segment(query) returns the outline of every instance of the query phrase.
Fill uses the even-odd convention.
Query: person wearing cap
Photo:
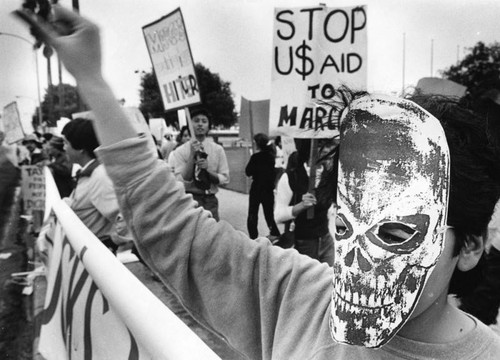
[[[47,156],[42,150],[42,144],[39,139],[35,134],[28,134],[21,143],[28,149],[29,153],[29,160],[22,165],[33,165],[42,163],[48,160]]]
[[[215,195],[218,191],[218,186],[229,183],[229,169],[227,159],[223,147],[207,137],[210,127],[210,115],[205,108],[199,107],[191,111],[191,119],[193,126],[194,138],[177,148],[172,156],[172,164],[176,177],[183,182],[187,193],[191,194],[198,205],[211,212],[212,216],[219,221],[218,206],[218,200]]]
[[[50,158],[50,163],[46,166],[50,169],[61,197],[63,198],[69,196],[73,190],[74,184],[72,176],[72,165],[64,148],[64,142],[61,137],[53,136],[48,142],[47,150]]]

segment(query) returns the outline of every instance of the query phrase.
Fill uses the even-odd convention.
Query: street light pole
[[[39,125],[41,125],[43,120],[42,113],[41,103],[40,90],[40,80],[38,62],[38,56],[37,49],[34,47],[34,43],[23,37],[16,34],[1,32],[0,31],[0,36],[3,35],[13,37],[21,40],[28,43],[32,48],[34,53],[36,70],[37,90],[38,109],[38,113]]]

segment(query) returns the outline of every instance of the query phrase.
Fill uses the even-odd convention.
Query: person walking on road
[[[270,230],[269,238],[271,241],[279,239],[280,234],[279,230],[274,219],[273,209],[274,205],[274,196],[275,160],[272,148],[268,145],[269,139],[267,135],[261,133],[254,135],[254,141],[257,147],[257,151],[252,155],[245,169],[246,176],[252,177],[252,182],[249,197],[249,204],[247,222],[248,232],[251,239],[258,238],[258,213],[260,205],[262,205],[266,222]]]

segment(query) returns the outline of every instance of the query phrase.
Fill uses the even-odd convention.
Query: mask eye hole
[[[379,226],[377,236],[383,241],[387,244],[398,244],[406,241],[415,235],[418,231],[402,223],[396,222],[386,222]]]
[[[340,235],[341,236],[345,235],[347,231],[347,226],[343,220],[340,216],[336,216],[335,222],[336,228],[336,234]]]
[[[353,229],[350,223],[346,218],[344,214],[337,212],[337,216],[335,218],[335,239],[338,240],[345,240],[349,238],[353,235]]]

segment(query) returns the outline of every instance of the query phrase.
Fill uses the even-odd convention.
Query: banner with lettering
[[[47,359],[209,359],[221,359],[178,318],[107,249],[84,225],[64,201],[59,198],[51,173],[46,169],[47,197],[46,213],[51,214],[46,220],[37,242],[38,247],[46,266],[47,289],[44,307],[40,315],[41,326],[37,351]]]
[[[171,13],[150,24],[143,26],[143,33],[157,80],[159,85],[164,107],[166,111],[180,108],[200,103],[200,94],[187,34],[180,7]]]
[[[1,119],[3,126],[3,130],[5,133],[5,140],[7,144],[12,144],[24,138],[24,133],[18,109],[16,102],[11,102],[3,108],[3,115]]]
[[[344,85],[356,90],[366,90],[367,68],[367,15],[365,6],[334,8],[319,6],[302,8],[276,8],[274,15],[270,125],[270,135],[284,135],[296,138],[326,138],[338,135],[338,113],[325,103],[335,98],[338,87]]]

